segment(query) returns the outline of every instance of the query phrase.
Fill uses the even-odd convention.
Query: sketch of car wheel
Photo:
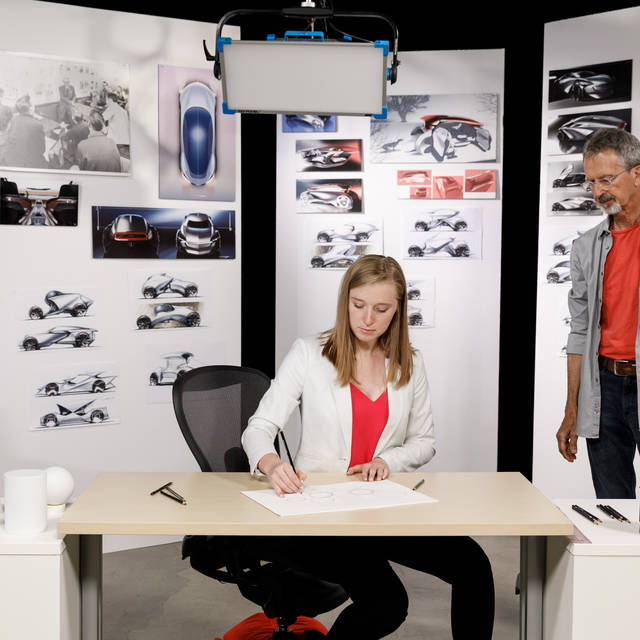
[[[48,396],[54,396],[59,395],[59,388],[57,384],[55,383],[50,383],[46,385],[45,390],[45,394]]]
[[[98,423],[103,421],[105,417],[103,412],[102,411],[97,409],[97,410],[92,411],[90,415],[90,421],[93,423]]]
[[[193,297],[197,295],[198,291],[198,290],[197,286],[193,285],[194,286],[190,286],[186,287],[185,292],[185,297]]]
[[[559,282],[559,277],[557,273],[553,272],[547,274],[547,279],[548,283],[553,284],[555,284]]]
[[[138,329],[149,329],[151,326],[151,320],[148,316],[144,315],[137,317],[136,324]]]
[[[322,232],[317,234],[317,241],[320,242],[325,242],[325,243],[330,241],[330,236],[326,233]]]
[[[426,232],[427,230],[427,225],[425,222],[421,221],[417,221],[414,226],[415,231],[420,232]]]
[[[455,256],[458,257],[469,257],[470,255],[470,250],[468,245],[464,244],[461,245],[455,248]]]
[[[468,227],[467,223],[464,221],[459,221],[455,223],[454,227],[454,231],[462,231],[467,229]]]
[[[324,266],[324,262],[322,258],[319,256],[314,256],[311,260],[311,266],[314,268],[320,268]]]
[[[410,289],[407,294],[409,300],[419,299],[422,292],[418,289]]]
[[[147,299],[152,299],[156,297],[156,292],[154,288],[148,287],[143,290],[143,297]]]
[[[413,245],[408,248],[408,255],[411,257],[423,257],[424,254],[422,249],[418,246],[417,245]]]
[[[91,345],[92,341],[91,337],[87,334],[82,333],[77,335],[74,343],[74,347],[83,348],[89,347]]]
[[[152,386],[157,386],[159,381],[158,382],[158,378],[157,374],[153,373],[150,376],[149,380],[149,384]]]
[[[200,325],[201,320],[200,316],[197,312],[193,312],[187,316],[185,321],[185,325],[189,327],[195,327]]]
[[[88,309],[85,305],[81,304],[79,304],[71,309],[69,314],[73,317],[77,317],[86,315]]]
[[[412,326],[419,326],[423,324],[423,316],[419,313],[412,313],[409,317],[409,325]]]
[[[558,244],[554,246],[553,250],[553,254],[557,256],[561,256],[566,255],[567,252],[564,246]]]
[[[37,350],[40,348],[36,339],[31,337],[26,337],[23,341],[23,349],[26,351],[30,351]]]
[[[101,380],[97,380],[93,385],[92,390],[93,393],[101,393],[105,391],[106,387],[105,382]]]
[[[311,197],[308,192],[307,193],[306,191],[301,194],[300,198],[301,202],[305,205],[309,205],[311,201]]]
[[[46,414],[43,419],[43,423],[45,427],[54,427],[58,425],[58,421],[55,415],[56,414]]]
[[[38,320],[43,318],[44,316],[43,310],[39,307],[35,306],[29,309],[29,318],[33,320]]]
[[[336,207],[344,209],[351,209],[353,205],[353,199],[347,195],[341,195],[335,198],[335,203]]]

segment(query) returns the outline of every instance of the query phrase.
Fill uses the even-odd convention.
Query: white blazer
[[[300,445],[295,461],[296,468],[305,472],[324,471],[346,471],[351,458],[352,412],[350,386],[338,386],[336,368],[323,356],[319,335],[296,340],[281,365],[277,373],[242,435],[242,444],[249,460],[251,473],[255,473],[259,461],[266,453],[276,453],[273,443],[279,429],[283,427],[296,407],[301,403],[302,425]],[[435,442],[429,390],[422,357],[417,351],[413,359],[413,373],[409,383],[400,388],[387,384],[389,410],[388,421],[380,437],[373,456],[384,458],[391,471],[413,471],[430,460],[435,453]]]

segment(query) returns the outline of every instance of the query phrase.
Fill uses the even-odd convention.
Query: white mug
[[[47,501],[46,474],[44,470],[34,469],[22,469],[4,472],[4,526],[6,533],[17,535],[29,535],[41,533],[47,529]]]

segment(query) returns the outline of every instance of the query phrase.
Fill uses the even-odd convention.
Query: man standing
[[[77,158],[79,169],[83,171],[122,172],[120,155],[114,141],[105,135],[105,123],[100,113],[96,111],[92,111],[89,116],[89,133],[88,138],[79,142],[77,146]]]
[[[73,103],[76,97],[75,88],[71,85],[68,77],[63,78],[63,83],[59,88],[59,102],[57,106],[57,118],[58,122],[62,123],[64,122],[70,125],[73,125]]]
[[[576,239],[571,250],[571,288],[569,295],[571,326],[567,347],[568,361],[568,388],[564,419],[556,435],[560,453],[571,463],[575,460],[577,452],[577,436],[585,437],[595,492],[598,498],[635,498],[636,479],[633,464],[636,449],[640,450],[640,436],[638,416],[638,380],[636,374],[636,361],[640,355],[640,337],[638,329],[640,271],[640,141],[625,130],[609,128],[598,130],[587,142],[584,148],[585,187],[591,191],[596,202],[608,218]]]
[[[107,135],[116,142],[120,156],[130,159],[129,146],[130,142],[129,121],[129,117],[127,111],[116,102],[117,95],[108,91],[106,99],[107,106],[102,115],[107,125]]]
[[[31,97],[27,94],[18,99],[15,105],[16,113],[12,118],[7,129],[2,160],[2,164],[9,166],[33,168],[47,168],[47,163],[44,156],[45,148],[45,136],[43,124],[32,115]]]

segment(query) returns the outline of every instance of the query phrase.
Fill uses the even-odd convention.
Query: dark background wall
[[[399,50],[505,49],[503,198],[498,471],[519,471],[531,479],[535,343],[537,255],[543,45],[544,23],[599,12],[605,8],[602,3],[511,3],[499,10],[497,3],[476,2],[435,3],[334,0],[336,11],[376,11],[389,15],[399,27]],[[275,214],[276,128],[274,115],[242,115],[242,217],[242,363],[274,376],[275,320]],[[187,3],[98,1],[64,3],[90,7],[193,20],[216,22],[227,12],[236,9],[279,9],[285,6],[296,6],[296,2],[252,1]],[[282,35],[286,28],[304,28],[303,23],[284,22],[275,17],[244,17],[229,23],[241,26],[243,39],[263,39],[267,33]],[[340,29],[370,39],[391,39],[386,24],[377,20],[335,20]],[[635,2],[607,2],[606,11],[635,6]],[[596,40],[592,62],[607,61],[606,51],[599,52]],[[261,158],[273,158],[273,164],[263,163],[256,172],[255,156],[258,150]],[[208,45],[213,52],[215,33],[213,27]]]

